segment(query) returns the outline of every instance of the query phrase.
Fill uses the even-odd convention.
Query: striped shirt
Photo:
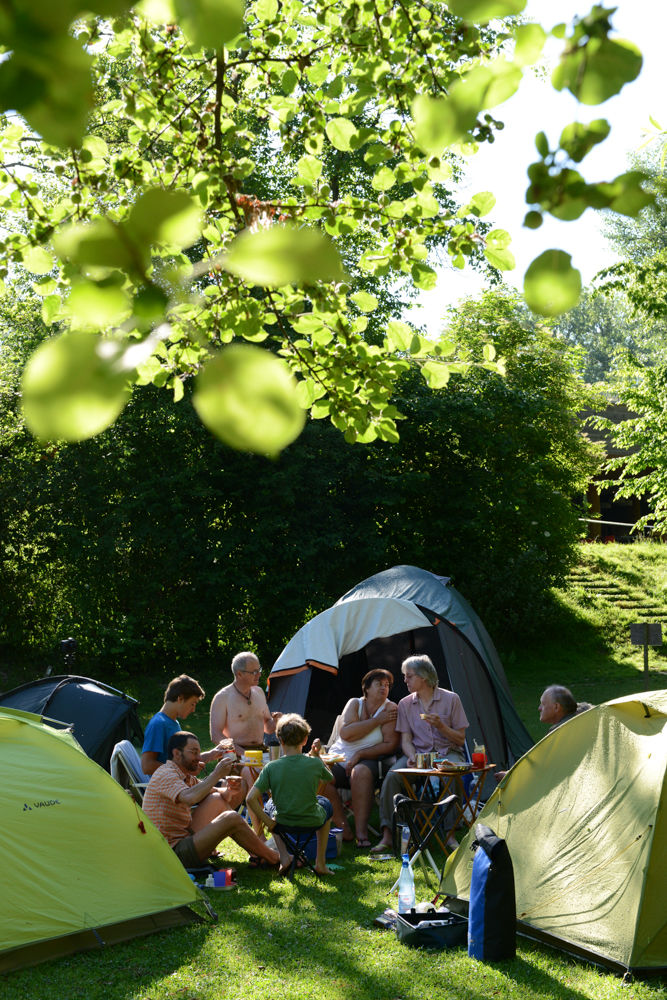
[[[178,796],[184,790],[197,784],[198,780],[194,775],[182,771],[173,760],[169,760],[153,773],[146,789],[143,801],[143,810],[172,847],[178,842],[192,833],[191,824],[191,806],[178,801]]]

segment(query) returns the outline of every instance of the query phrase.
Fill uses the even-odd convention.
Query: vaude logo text
[[[31,811],[35,809],[57,805],[62,803],[58,800],[48,800],[44,801],[35,802],[30,805],[24,802],[23,811]]]

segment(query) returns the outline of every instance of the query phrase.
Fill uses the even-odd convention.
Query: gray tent
[[[274,664],[269,679],[269,703],[272,711],[294,711],[305,715],[313,728],[313,735],[327,740],[336,717],[349,698],[360,694],[360,680],[369,669],[380,666],[390,670],[396,679],[391,698],[397,700],[408,694],[399,669],[404,658],[419,652],[430,656],[438,672],[441,685],[459,694],[469,721],[468,740],[484,743],[490,760],[505,768],[529,750],[533,742],[516,713],[503,667],[487,631],[474,611],[446,578],[412,566],[396,566],[359,583],[331,607],[311,620],[292,638]]]

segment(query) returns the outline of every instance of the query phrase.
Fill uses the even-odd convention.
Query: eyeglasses
[[[262,671],[261,668],[257,668],[259,669],[251,670],[242,670],[239,672],[249,675],[253,676],[257,675],[257,676],[261,675]]]

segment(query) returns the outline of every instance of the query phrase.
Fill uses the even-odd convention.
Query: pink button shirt
[[[451,747],[460,750],[436,729],[419,716],[425,711],[416,692],[408,695],[399,702],[396,729],[399,733],[410,733],[416,753],[447,750]],[[449,727],[457,730],[466,728],[469,724],[460,699],[456,693],[437,687],[433,693],[433,700],[427,712],[435,714]]]

